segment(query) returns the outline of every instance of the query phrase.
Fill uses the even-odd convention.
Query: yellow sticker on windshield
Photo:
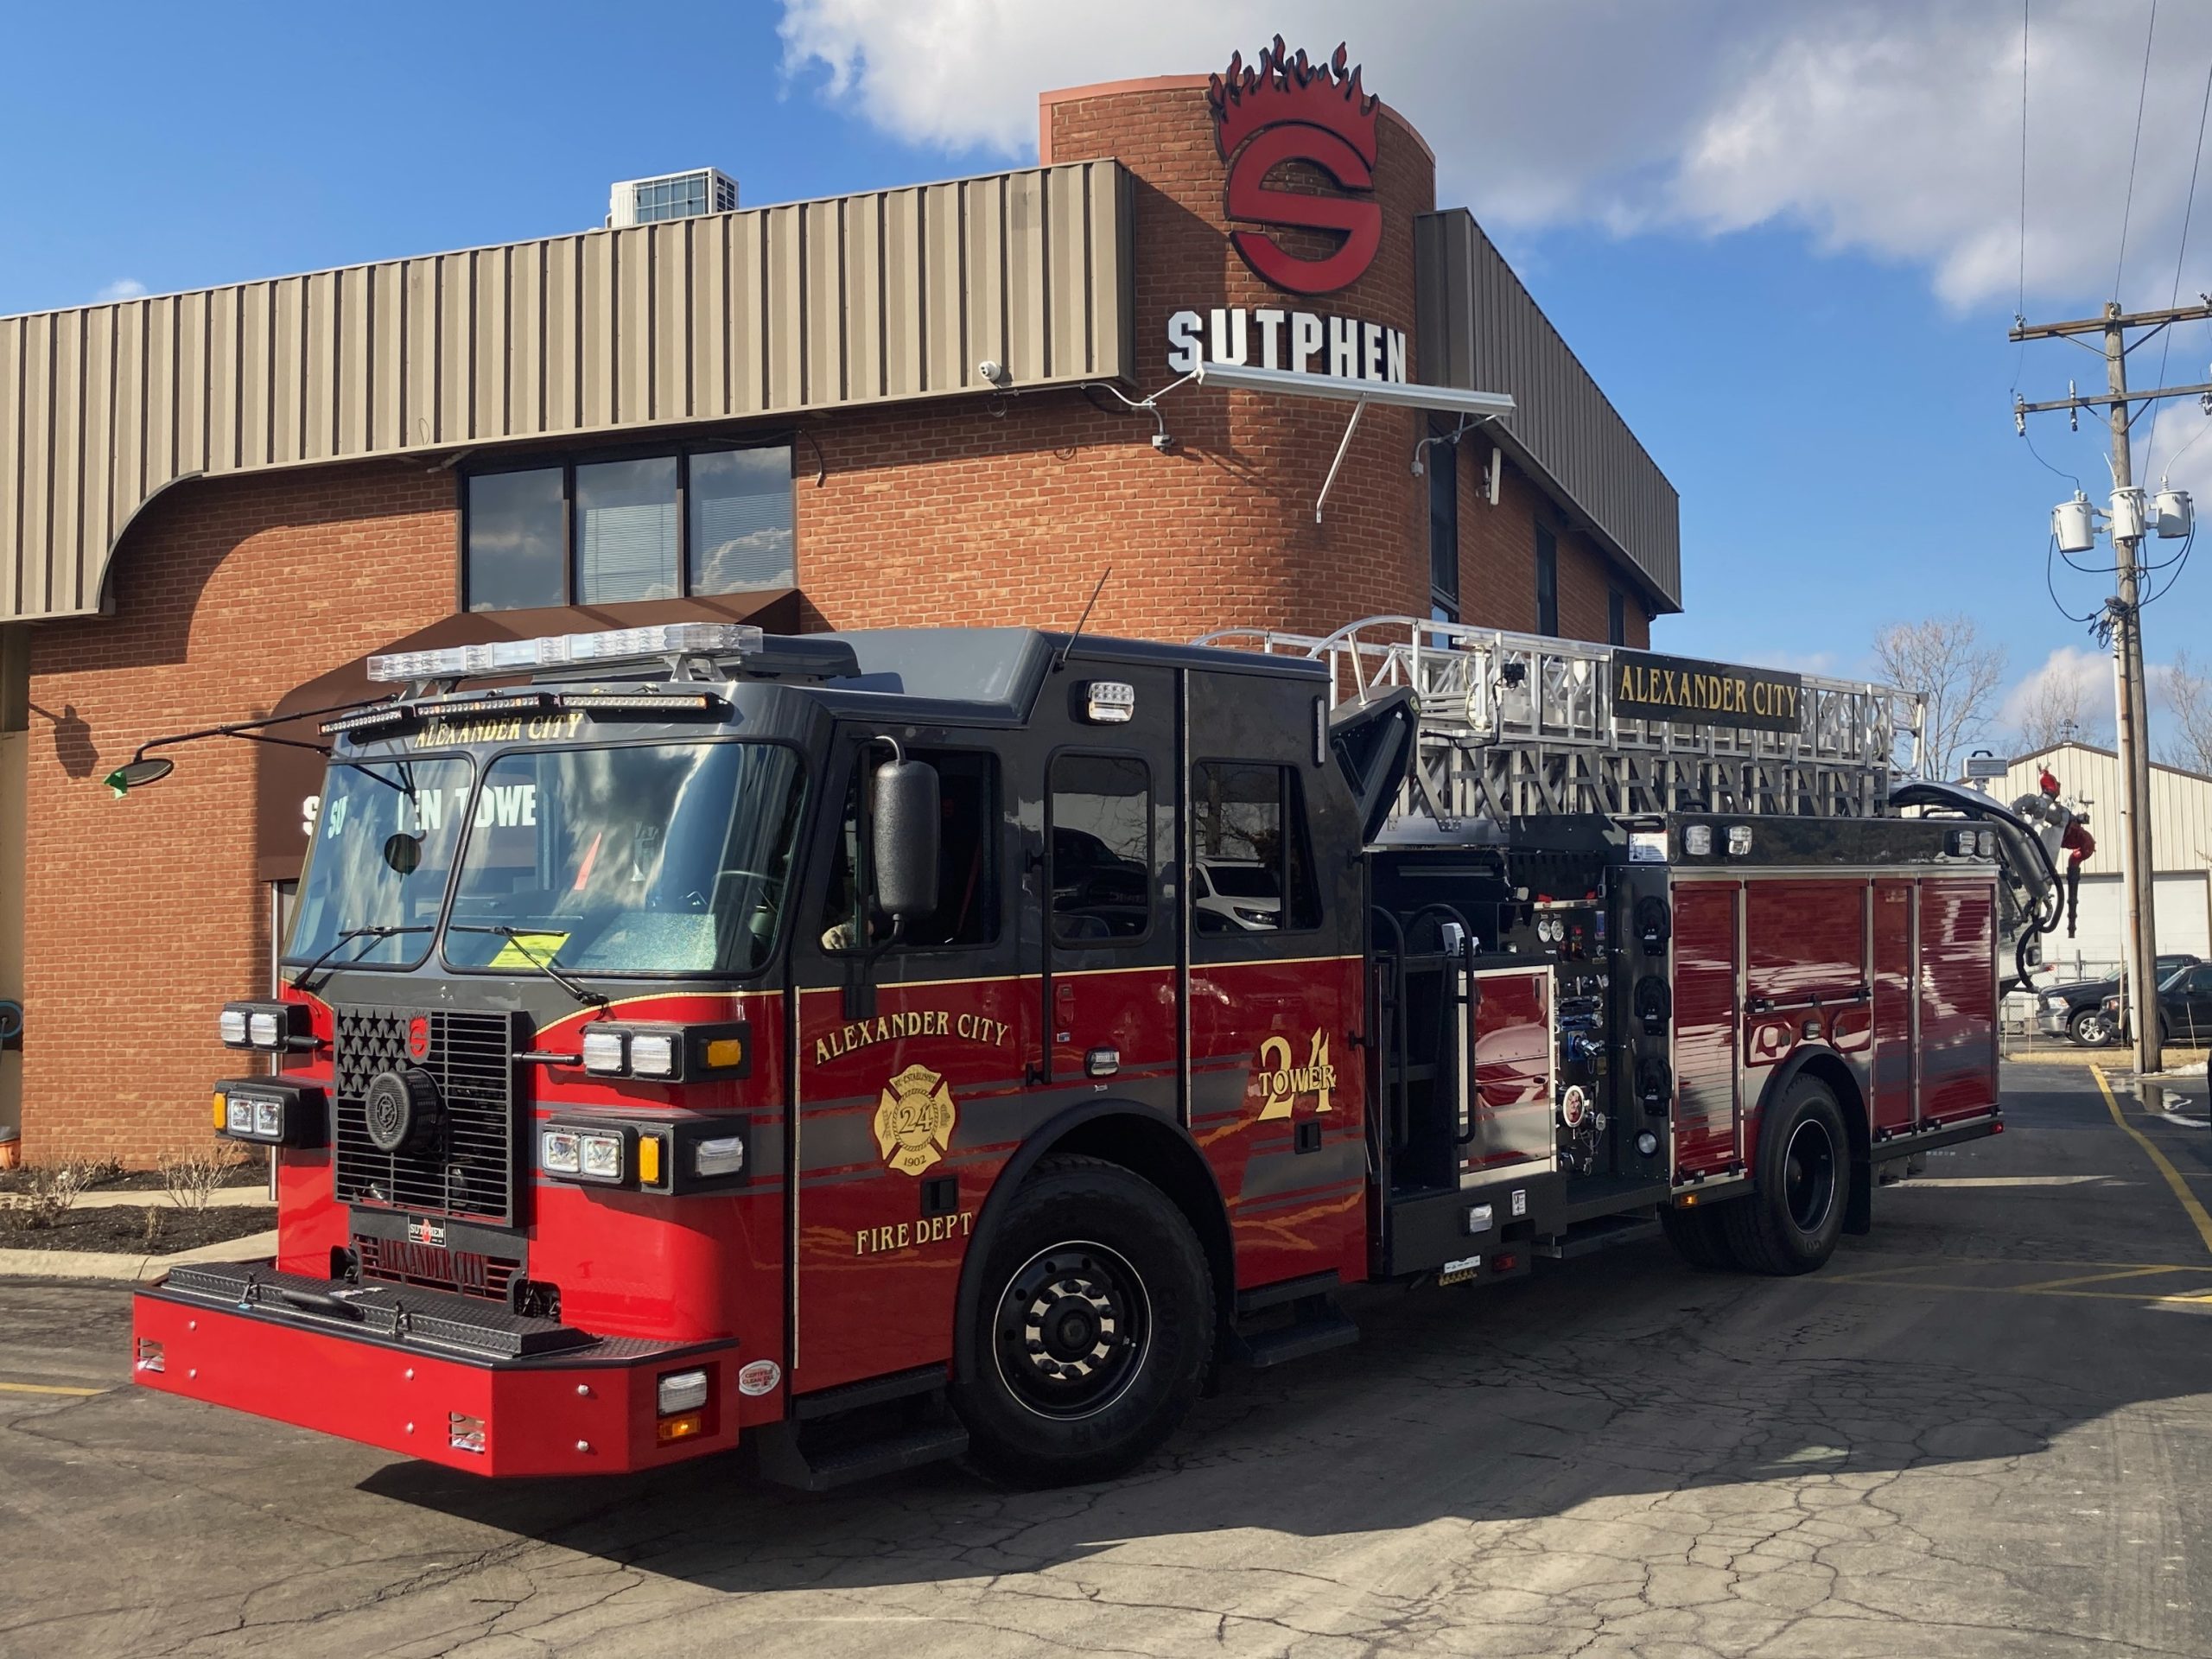
[[[509,938],[490,960],[487,967],[526,969],[540,967],[553,961],[570,936],[565,932],[524,932]]]

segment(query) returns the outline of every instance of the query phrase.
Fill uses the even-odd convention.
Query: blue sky
[[[1440,152],[1440,197],[1471,205],[1681,493],[1688,613],[1660,624],[1662,649],[1859,673],[1883,622],[1962,611],[2008,650],[2016,680],[2088,639],[2044,592],[2047,512],[2072,486],[2038,466],[2011,427],[2010,388],[2048,397],[2099,365],[2063,344],[2014,348],[2004,338],[2017,299],[2019,12],[1991,3],[1768,9],[1741,0],[1409,6],[1384,14],[1293,0],[1264,10],[1229,0],[1206,25],[1151,0],[1119,8],[1109,38],[1089,10],[988,0],[798,0],[722,9],[394,5],[364,11],[98,6],[30,10],[16,19],[16,63],[53,66],[0,100],[0,161],[16,209],[0,247],[0,313],[79,303],[127,283],[158,291],[583,227],[599,222],[609,181],[709,162],[737,175],[748,204],[946,176],[1033,158],[1036,91],[1122,74],[1205,72],[1281,28],[1322,53],[1349,32],[1369,86],[1406,110]],[[2128,134],[2082,120],[2082,96],[2130,92],[2143,56],[2133,1],[2031,0],[2031,315],[2089,315],[2111,289]],[[2172,279],[2212,29],[2190,14],[2162,29],[2146,104],[2124,296],[2162,304]],[[2202,631],[2212,571],[2193,567],[2147,622],[2154,660]],[[2037,443],[2101,498],[2101,440],[2045,416]],[[2212,378],[2212,330],[2177,334],[2170,380]],[[2212,210],[2194,227],[2184,295],[2212,280]],[[2097,584],[2076,576],[2061,592],[2083,611]],[[2212,505],[2212,442],[2192,464]]]

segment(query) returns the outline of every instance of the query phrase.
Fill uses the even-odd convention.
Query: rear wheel
[[[1761,1125],[1758,1191],[1750,1198],[1729,1203],[1720,1211],[1730,1244],[1740,1265],[1751,1271],[1776,1275],[1802,1274],[1823,1265],[1834,1251],[1840,1232],[1849,1177],[1848,1146],[1840,1110],[1830,1089],[1815,1078],[1800,1076]]]
[[[2111,1022],[2101,1008],[2090,1007],[2078,1010],[2070,1017],[2067,1027],[2069,1038],[2077,1045],[2090,1047],[2101,1047],[2112,1043],[2113,1033]]]
[[[1738,1265],[1726,1236],[1722,1208],[1679,1208],[1669,1205],[1660,1209],[1660,1218],[1666,1238],[1687,1263],[1696,1268],[1713,1271],[1732,1269]]]
[[[1085,1157],[1047,1158],[1021,1185],[969,1287],[969,1337],[950,1393],[977,1461],[1009,1481],[1039,1485],[1105,1478],[1130,1468],[1168,1437],[1198,1395],[1212,1347],[1215,1316],[1212,1283],[1200,1246],[1185,1217],[1156,1188],[1120,1166]]]

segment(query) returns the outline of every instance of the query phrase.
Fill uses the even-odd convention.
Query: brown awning
[[[798,632],[801,610],[797,589],[785,588],[753,593],[626,603],[618,607],[569,607],[458,613],[385,645],[379,652],[435,648],[681,621],[751,622],[772,633]],[[266,883],[297,880],[307,847],[306,803],[321,790],[323,759],[308,750],[265,744],[257,746],[256,790],[257,855],[259,879]],[[269,728],[269,734],[312,743],[325,742],[307,712],[390,695],[392,687],[368,679],[365,655],[302,683],[279,700],[272,713],[302,712],[301,721]]]

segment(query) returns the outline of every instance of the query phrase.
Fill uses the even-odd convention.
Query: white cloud
[[[110,283],[99,290],[94,298],[96,303],[107,303],[140,297],[149,292],[144,283],[134,278],[126,277]]]
[[[2076,723],[2076,735],[2088,743],[2110,744],[2115,698],[2112,659],[2107,653],[2069,645],[2053,650],[2040,666],[2012,686],[2006,694],[1997,715],[1997,726],[2010,734],[2050,728],[2061,717],[2069,717]]]
[[[1352,16],[1321,0],[1224,0],[1200,10],[1160,0],[1122,0],[1104,28],[1095,8],[1001,0],[785,0],[785,72],[824,76],[826,94],[906,140],[1014,160],[1034,154],[1038,92],[1063,85],[1219,68],[1235,48],[1249,57],[1277,31],[1319,56],[1345,36],[1370,86],[1408,114],[1440,153],[1440,199],[1470,205],[1494,231],[1532,230],[1567,222],[1717,234],[1776,222],[1803,226],[1821,245],[1918,265],[1952,305],[2014,298],[2019,258],[2020,27],[2018,12],[1980,0],[1869,0],[1821,7],[1772,5],[1770,0],[1583,0],[1458,7],[1368,7]],[[2145,9],[2097,0],[2040,0],[2031,23],[2028,264],[2030,300],[2104,296],[2112,283],[2132,132],[2131,98],[2143,66]],[[2161,11],[2133,195],[2125,298],[2163,303],[2169,292],[2212,30],[2212,6]],[[2212,284],[2212,210],[2184,276],[2184,293]]]

